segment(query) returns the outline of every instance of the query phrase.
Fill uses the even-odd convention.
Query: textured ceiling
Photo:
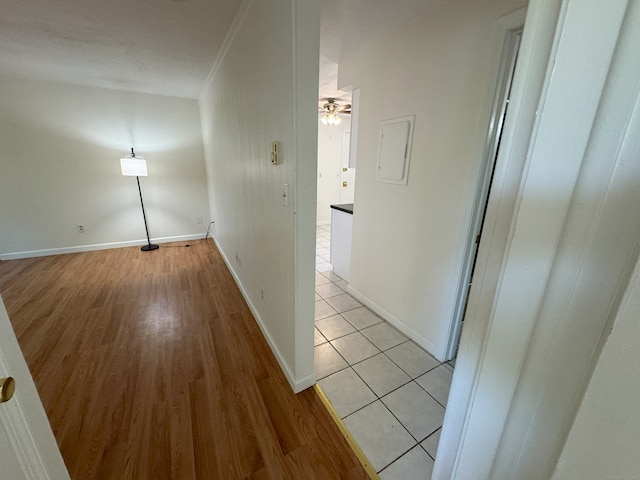
[[[198,98],[206,79],[242,1],[237,0],[0,0],[0,74],[187,98]],[[446,0],[323,0],[322,12],[320,97],[345,96],[336,89],[337,64],[344,56],[354,52],[364,44],[381,38],[390,31],[425,13],[430,5],[441,3]]]
[[[3,0],[0,3],[0,73],[21,77],[35,78],[102,87],[189,98],[197,98],[241,2],[236,0]]]
[[[427,14],[436,7],[448,1],[446,0],[323,0],[322,5],[320,59],[320,100],[331,97],[350,101],[350,92],[344,92],[337,89],[337,73],[340,60],[354,54],[360,49],[371,43],[383,40],[386,35]]]

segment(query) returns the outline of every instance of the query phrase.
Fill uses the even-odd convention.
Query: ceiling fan
[[[337,103],[335,98],[328,98],[325,104],[318,110],[324,113],[324,115],[321,119],[321,122],[325,125],[336,125],[340,123],[341,119],[338,115],[338,113],[345,114],[351,114],[351,104],[343,104],[341,105]]]

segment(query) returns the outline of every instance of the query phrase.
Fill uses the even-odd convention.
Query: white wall
[[[330,205],[340,203],[340,182],[342,152],[343,132],[350,130],[350,118],[345,115],[342,121],[339,125],[323,125],[319,120],[318,139],[318,170],[317,193],[317,213],[316,217],[317,224],[330,224],[331,220],[331,212]]]
[[[609,478],[640,478],[640,465],[638,433],[640,429],[640,383],[640,298],[640,264],[638,264],[618,314],[612,331],[602,352],[565,445],[554,475],[553,480],[578,480],[590,478],[604,479]]]
[[[200,124],[197,101],[88,87],[83,87],[4,77],[0,78],[0,258],[57,253],[92,248],[114,246],[133,241],[146,242],[144,226],[135,178],[121,176],[119,159],[134,147],[137,154],[147,158],[149,176],[141,179],[150,234],[155,239],[187,238],[204,235],[209,217]],[[77,233],[76,224],[85,224],[85,233]],[[203,216],[203,224],[195,224],[198,216]]]
[[[638,258],[640,184],[640,136],[640,64],[634,61],[640,36],[640,2],[605,4],[595,0],[532,0],[528,9],[519,63],[514,80],[514,113],[505,123],[506,146],[501,150],[496,180],[500,188],[492,190],[487,216],[490,235],[480,244],[478,265],[481,282],[473,285],[433,479],[516,478],[520,480],[551,478],[600,351]],[[544,60],[544,77],[535,110],[522,98],[538,89],[540,60]],[[519,177],[517,195],[512,195],[505,179],[515,174]],[[506,236],[503,228],[505,219],[510,224]],[[581,478],[604,478],[590,474]]]
[[[214,237],[294,391],[313,385],[315,379],[313,360],[313,305],[315,227],[318,64],[317,55],[319,40],[319,3],[312,0],[283,1],[262,0],[245,2],[226,42],[223,60],[214,67],[213,75],[200,100],[201,113],[211,211],[215,222]],[[274,166],[270,163],[271,141],[280,141],[283,164]],[[289,206],[283,206],[283,182],[289,184]]]
[[[489,84],[491,62],[501,53],[492,51],[492,34],[498,18],[525,5],[526,1],[496,0],[481,2],[466,0],[435,6],[429,15],[341,63],[339,85],[361,87],[355,205],[350,286],[356,295],[380,312],[438,358],[443,359],[453,312],[472,205],[489,117],[489,105],[494,86]],[[375,182],[377,159],[379,121],[413,114],[416,116],[408,184],[403,186]]]

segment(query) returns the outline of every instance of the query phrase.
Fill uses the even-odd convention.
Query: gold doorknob
[[[0,403],[8,402],[12,397],[15,391],[15,380],[11,377],[0,378]]]

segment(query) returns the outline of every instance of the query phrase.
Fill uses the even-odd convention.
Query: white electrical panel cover
[[[413,126],[415,115],[403,117],[380,122],[380,128],[379,151],[376,180],[382,182],[406,185],[408,181],[408,174],[412,140]]]

